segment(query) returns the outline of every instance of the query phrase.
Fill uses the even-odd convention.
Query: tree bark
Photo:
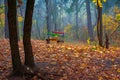
[[[109,49],[109,38],[107,32],[105,35],[106,40],[105,41],[105,45],[106,49]]]
[[[55,31],[59,30],[56,28],[58,27],[57,24],[57,5],[56,0],[54,0],[54,5],[53,10],[54,8],[53,13],[54,11],[53,15],[54,25],[54,31]]]
[[[41,34],[39,33],[41,33],[40,29],[40,25],[38,19],[39,21],[40,15],[39,17],[40,13],[40,10],[37,10],[39,11],[35,13],[38,15],[35,15],[36,19],[36,27],[38,32],[38,36],[40,40],[41,38]]]
[[[90,41],[93,41],[94,40],[93,29],[92,25],[91,16],[90,5],[90,1],[88,0],[86,0],[86,4],[87,14],[87,20],[88,32],[90,39]]]
[[[98,0],[97,1],[98,16],[97,27],[97,33],[99,44],[102,48],[103,46],[103,33],[102,20],[102,7],[99,6],[98,1]]]
[[[103,32],[102,19],[102,8],[100,8],[100,14],[99,12],[100,16],[100,40],[99,44],[102,48],[103,46]]]
[[[4,0],[5,8],[5,29],[4,27],[5,31],[5,39],[8,39],[9,38],[9,34],[8,25],[8,19],[7,15],[8,11],[8,7],[7,3],[8,5],[7,0]]]
[[[45,0],[46,4],[47,16],[46,15],[47,27],[47,31],[50,32],[51,32],[50,28],[50,24],[51,20],[50,22],[51,15],[51,11],[50,13],[49,7],[50,5],[49,0]],[[48,35],[48,38],[47,43],[50,43],[49,39],[50,37],[50,35]]]
[[[19,53],[18,42],[17,27],[17,20],[16,16],[17,18],[16,4],[16,0],[8,0],[8,18],[9,32],[10,45],[11,51],[12,60],[13,72],[15,75],[20,73],[21,67],[21,62]]]
[[[24,29],[23,32],[24,30],[23,39],[24,48],[25,56],[25,65],[32,68],[35,67],[34,59],[32,49],[31,40],[31,36],[32,22],[33,11],[34,5],[35,0],[27,0],[27,3],[25,17],[24,25]]]
[[[75,5],[76,11],[76,27],[75,29],[76,33],[76,37],[78,41],[79,40],[78,31],[79,27],[78,29],[78,0],[76,0],[76,7]]]

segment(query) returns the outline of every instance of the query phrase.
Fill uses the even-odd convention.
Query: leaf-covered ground
[[[40,79],[41,75],[44,79],[45,80],[120,80],[120,48],[111,47],[111,48],[107,50],[105,49],[94,46],[85,46],[81,44],[77,44],[77,45],[65,43],[66,44],[54,44],[56,43],[50,44],[46,44],[45,41],[33,40],[32,41],[33,51],[35,59],[36,65],[38,68],[37,76],[34,76],[32,80],[42,80]],[[6,77],[11,71],[11,60],[9,42],[6,40],[0,40],[0,80],[7,80],[7,77]],[[24,54],[22,42],[19,42],[19,47],[22,62],[24,62]]]

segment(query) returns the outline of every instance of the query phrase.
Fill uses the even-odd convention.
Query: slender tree
[[[87,16],[87,21],[88,31],[90,39],[90,41],[93,41],[94,40],[93,29],[92,25],[91,16],[90,4],[90,0],[86,0],[86,4]]]
[[[46,4],[47,16],[46,15],[47,25],[47,31],[50,32],[51,32],[50,27],[51,18],[50,20],[51,17],[51,12],[49,8],[50,6],[50,5],[49,1],[51,0],[45,0]],[[50,36],[48,35],[47,43],[51,43],[49,41]]]
[[[103,46],[103,33],[102,20],[102,8],[99,3],[99,0],[97,0],[97,6],[98,14],[98,18],[97,22],[98,20],[97,25],[97,34],[99,42],[99,44],[102,48]]]
[[[34,4],[35,0],[27,0],[27,3],[25,15],[24,27],[23,38],[24,49],[25,55],[25,65],[32,68],[35,67],[34,59],[32,49],[31,40],[31,36],[32,22],[32,18],[33,14]]]
[[[76,36],[77,40],[79,40],[78,29],[79,29],[78,26],[78,22],[79,24],[78,19],[78,11],[79,13],[78,8],[78,0],[76,0],[75,5],[76,3],[75,7],[76,11],[75,16],[76,14],[76,26],[75,30],[76,32]]]
[[[57,31],[58,30],[57,27],[58,27],[57,24],[57,17],[58,15],[57,10],[58,12],[57,8],[57,4],[56,0],[54,0],[53,11],[53,16],[54,26],[54,30]]]
[[[18,42],[17,27],[17,20],[16,15],[17,17],[16,4],[16,0],[8,0],[8,18],[9,32],[10,45],[11,51],[12,60],[13,72],[15,74],[19,74],[21,70],[21,62],[19,53]]]
[[[5,10],[5,38],[8,39],[9,37],[8,24],[8,16],[7,18],[8,9],[7,0],[4,0]]]

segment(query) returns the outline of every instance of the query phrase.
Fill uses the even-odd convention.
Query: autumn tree
[[[17,14],[16,7],[16,0],[8,0],[8,18],[9,32],[10,45],[11,51],[12,60],[13,72],[15,75],[19,74],[21,70],[21,62],[19,53],[18,42],[17,27],[17,19],[16,21],[17,17],[16,19]]]
[[[31,39],[31,35],[32,21],[33,12],[34,4],[35,0],[27,0],[27,3],[25,15],[24,27],[23,38],[24,49],[25,55],[25,65],[32,68],[35,67],[34,59],[32,50]]]
[[[101,3],[102,5],[101,0],[97,0],[97,4],[98,16],[97,29],[97,34],[99,42],[99,44],[102,48],[103,44],[103,33],[102,20],[102,8]]]
[[[97,22],[97,33],[99,44],[102,48],[103,46],[103,32],[102,19],[102,9],[103,5],[102,7],[102,2],[106,2],[106,0],[93,0],[93,1],[97,6],[98,17]]]

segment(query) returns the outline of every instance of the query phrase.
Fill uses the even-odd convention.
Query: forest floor
[[[33,40],[32,41],[33,51],[35,59],[36,65],[38,68],[38,75],[43,76],[44,78],[44,80],[120,80],[120,48],[118,47],[112,47],[109,49],[105,49],[98,47],[94,46],[90,46],[82,44],[76,44],[78,45],[64,43],[62,44],[54,44],[56,43],[50,44],[46,44],[45,41]],[[7,77],[6,77],[11,71],[11,63],[10,48],[9,43],[8,41],[3,39],[4,40],[0,40],[0,80],[7,80]],[[22,63],[24,60],[24,54],[22,42],[21,40],[19,43],[19,47]],[[38,79],[37,76],[34,76],[32,80],[40,80],[42,79]],[[15,80],[19,80],[17,79],[12,79]]]

